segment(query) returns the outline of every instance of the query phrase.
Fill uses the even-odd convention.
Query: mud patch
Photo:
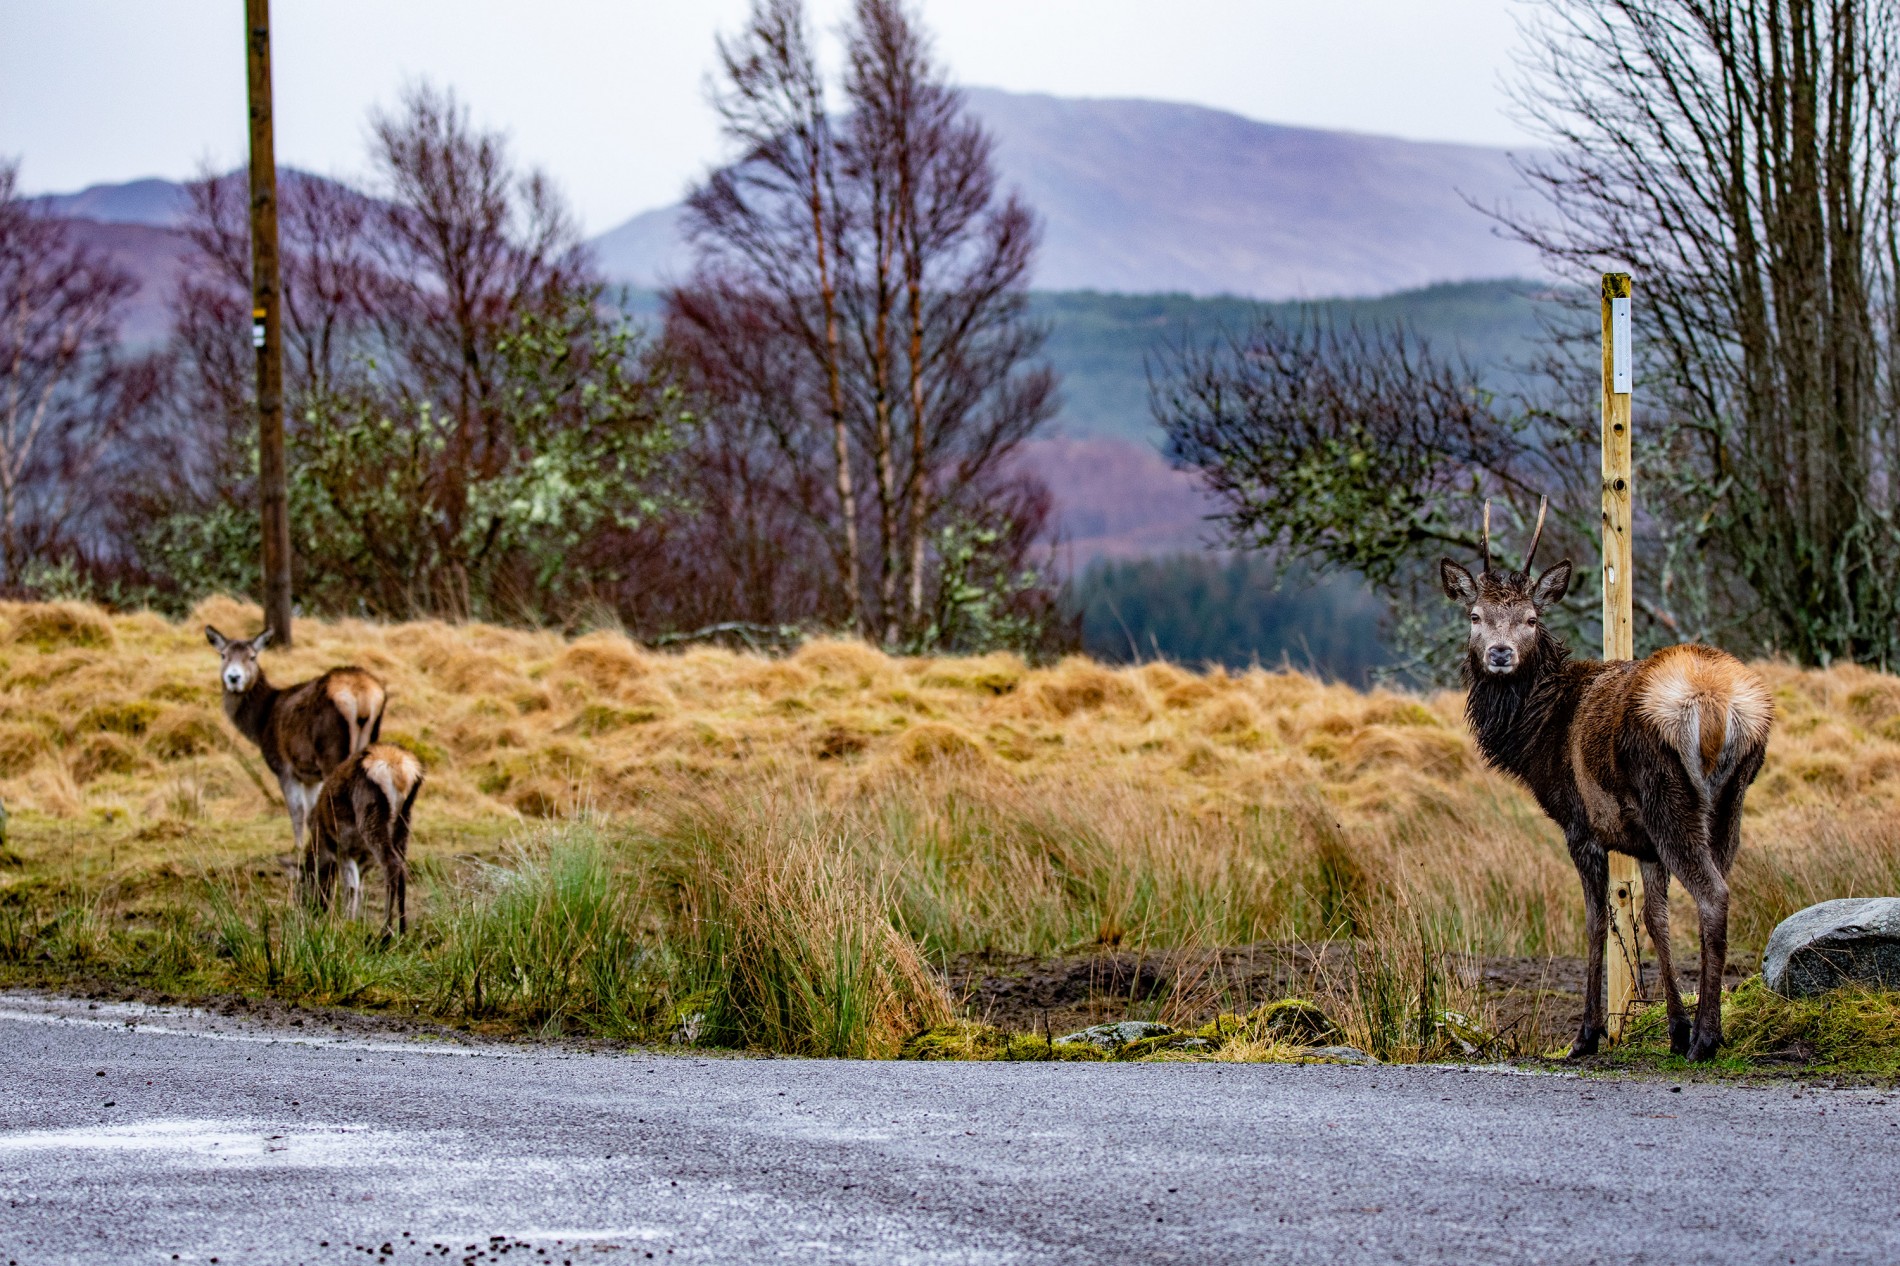
[[[1244,1014],[1263,1002],[1286,997],[1312,998],[1331,1014],[1341,1014],[1353,992],[1358,968],[1349,945],[1336,942],[1314,946],[1265,943],[1220,950],[1131,951],[1114,950],[1043,957],[995,954],[964,954],[949,962],[951,992],[969,1018],[1012,1032],[1060,1034],[1123,1018],[1157,1020],[1183,1028],[1199,1027],[1223,1011]],[[1568,1043],[1581,1023],[1585,963],[1580,957],[1454,957],[1445,967],[1458,981],[1463,1001],[1512,1053],[1540,1053]],[[1682,990],[1694,993],[1697,964],[1694,955],[1677,955]],[[1731,987],[1752,973],[1752,964],[1731,960],[1725,974]],[[1644,994],[1661,997],[1654,962],[1645,963]]]

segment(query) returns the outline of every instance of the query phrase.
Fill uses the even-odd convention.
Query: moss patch
[[[966,1019],[940,1025],[913,1036],[903,1045],[898,1058],[921,1060],[1006,1061],[1120,1061],[1216,1058],[1269,1062],[1318,1059],[1312,1048],[1338,1041],[1342,1031],[1320,1007],[1308,1000],[1289,998],[1261,1005],[1247,1014],[1223,1013],[1195,1029],[1169,1031],[1106,1048],[1086,1041],[1058,1043],[1045,1034],[1012,1032]]]
[[[1657,1005],[1633,1021],[1628,1041],[1604,1058],[1603,1066],[1689,1072],[1721,1076],[1799,1075],[1804,1077],[1838,1075],[1886,1080],[1900,1079],[1900,991],[1842,987],[1811,998],[1791,999],[1776,994],[1756,975],[1728,992],[1723,1010],[1724,1044],[1715,1061],[1696,1065],[1669,1053],[1666,1013]]]

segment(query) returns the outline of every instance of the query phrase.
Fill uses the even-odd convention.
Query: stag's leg
[[[1729,874],[1741,843],[1741,825],[1743,801],[1748,787],[1759,770],[1762,758],[1760,753],[1754,753],[1743,761],[1720,794],[1712,819],[1710,835],[1720,873],[1725,877]]]
[[[1687,1054],[1691,1037],[1691,1030],[1672,963],[1669,926],[1670,922],[1668,899],[1669,873],[1660,863],[1643,862],[1641,866],[1645,893],[1644,914],[1645,922],[1655,953],[1664,990],[1672,1053],[1679,1055]]]
[[[1595,1055],[1606,1030],[1605,954],[1608,923],[1608,874],[1607,853],[1594,840],[1572,846],[1572,854],[1581,879],[1586,909],[1587,962],[1583,1019],[1577,1036],[1568,1053],[1569,1058]]]
[[[398,931],[400,935],[406,935],[406,893],[407,871],[406,855],[398,853],[393,858],[392,872],[394,876],[394,897],[398,920]]]
[[[321,911],[326,913],[330,910],[337,880],[337,867],[335,854],[319,850],[313,840],[311,852],[313,859],[314,878],[313,893],[316,906]]]
[[[1698,981],[1698,999],[1693,1032],[1686,1054],[1691,1061],[1703,1061],[1712,1058],[1722,1042],[1721,1008],[1729,907],[1729,887],[1713,856],[1707,854],[1684,867],[1679,877],[1697,905],[1700,939],[1700,959]]]
[[[319,860],[313,847],[307,846],[300,850],[297,889],[298,899],[306,903],[313,904],[319,900]]]
[[[360,910],[362,890],[361,868],[357,860],[353,858],[344,863],[344,876],[347,893],[346,916],[352,921],[356,920]]]
[[[385,938],[389,937],[392,926],[396,927],[399,934],[406,934],[406,859],[398,855],[385,857],[383,867],[386,884],[386,906],[382,934]]]
[[[308,815],[310,806],[303,794],[303,787],[294,777],[287,774],[280,778],[280,789],[292,824],[294,848],[300,853],[304,850],[307,836]]]

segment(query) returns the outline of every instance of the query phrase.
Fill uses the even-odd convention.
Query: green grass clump
[[[1842,987],[1811,998],[1789,999],[1774,993],[1757,976],[1737,987],[1728,997],[1724,1011],[1725,1040],[1735,1055],[1743,1059],[1793,1058],[1830,1071],[1900,1076],[1900,991]]]
[[[1650,1008],[1632,1023],[1629,1042],[1617,1052],[1617,1064],[1703,1070],[1734,1075],[1798,1071],[1805,1075],[1849,1075],[1887,1079],[1900,1078],[1900,991],[1845,986],[1803,999],[1778,996],[1756,975],[1727,993],[1723,1010],[1724,1044],[1714,1063],[1694,1066],[1668,1053],[1667,1019],[1663,1007]]]
[[[874,877],[852,866],[831,841],[793,836],[771,828],[773,810],[765,807],[758,831],[728,832],[717,822],[682,823],[678,833],[653,841],[661,861],[653,879],[690,992],[704,998],[705,1040],[725,1045],[817,1056],[873,1058],[894,1056],[908,1037],[951,1020],[952,1009],[941,978],[926,963],[915,942],[893,924],[889,899]]]
[[[446,914],[438,931],[442,943],[430,960],[433,1009],[481,1020],[510,1019],[541,1033],[558,1033],[571,1028],[603,1037],[638,1037],[648,1034],[665,1000],[666,973],[653,971],[660,956],[636,929],[637,910],[607,844],[594,829],[584,827],[547,833],[541,841],[517,846],[509,866],[487,867],[473,897]]]

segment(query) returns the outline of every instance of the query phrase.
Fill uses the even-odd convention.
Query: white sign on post
[[[1611,298],[1612,370],[1612,391],[1617,394],[1628,394],[1632,392],[1631,317],[1629,297]]]

